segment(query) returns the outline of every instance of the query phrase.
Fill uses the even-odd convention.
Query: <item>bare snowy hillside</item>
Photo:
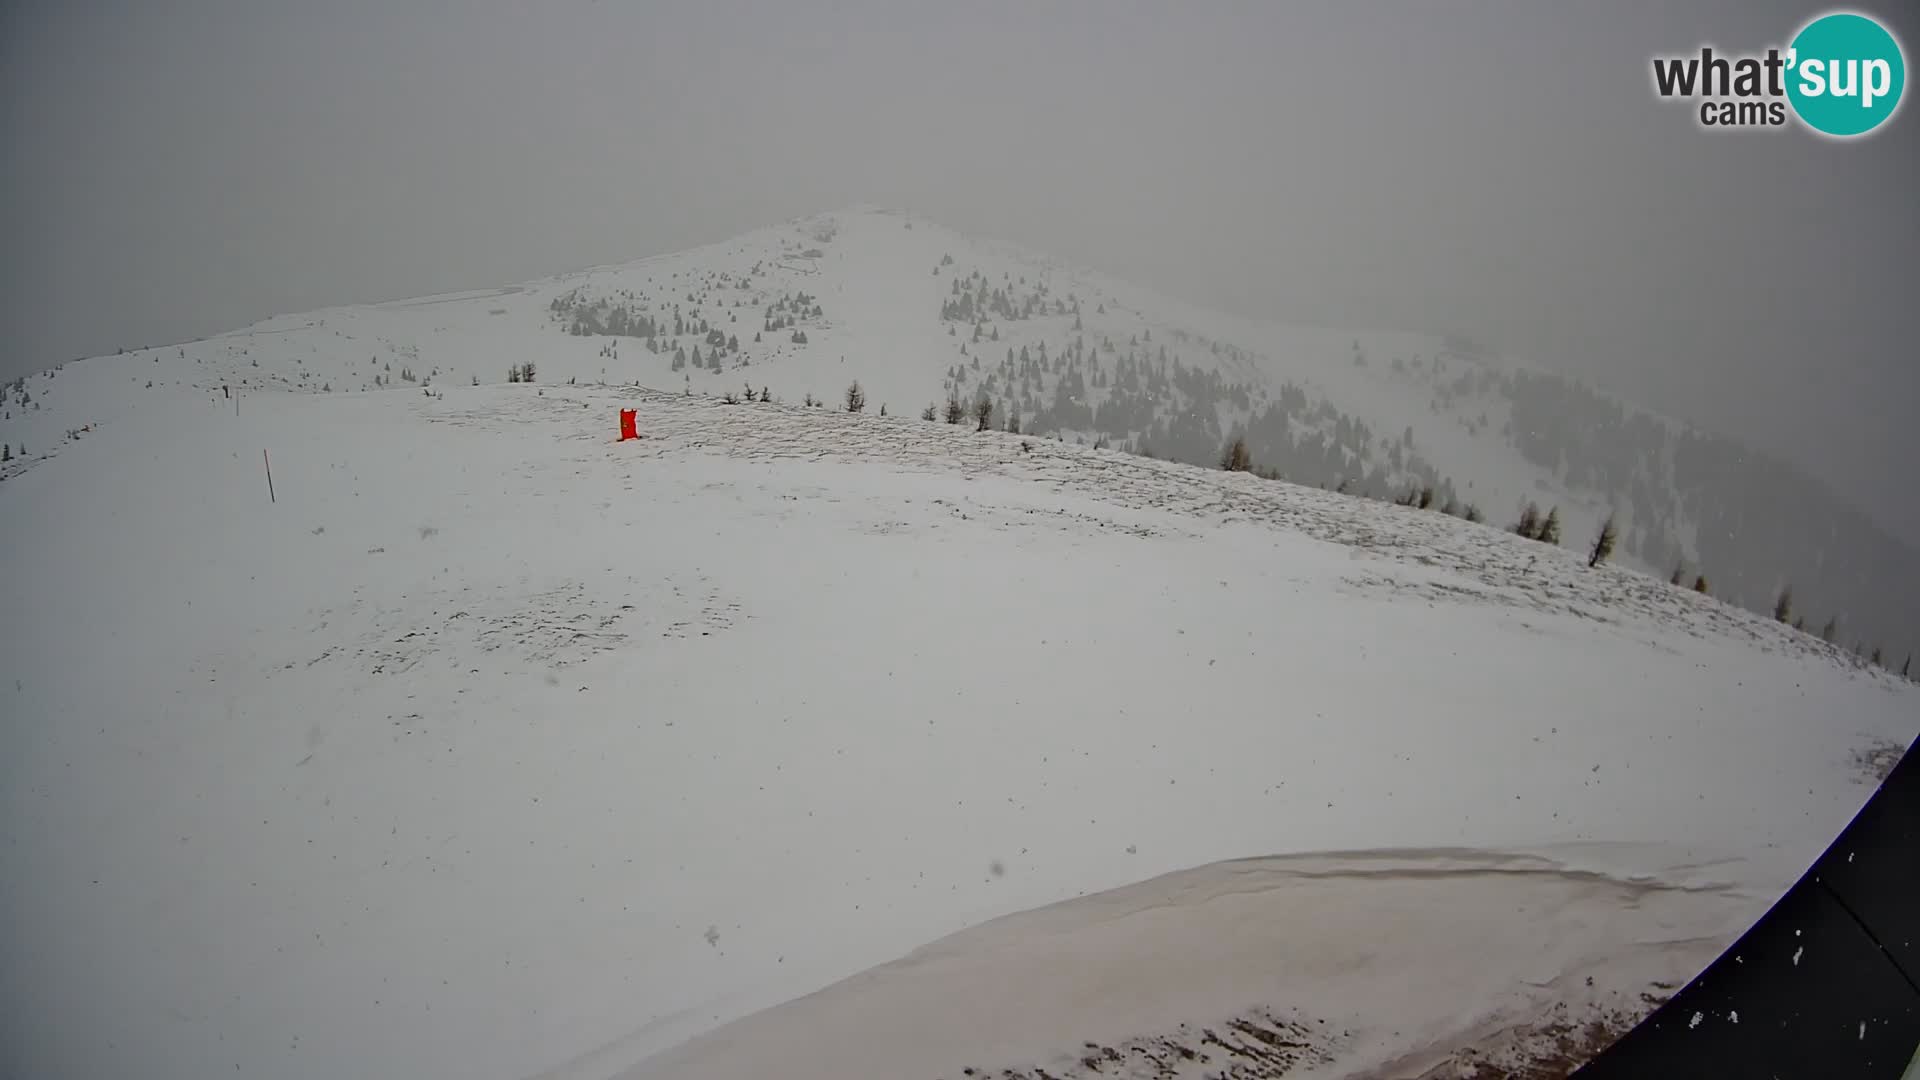
[[[1836,833],[1872,790],[1872,763],[1920,729],[1920,689],[1809,636],[1641,574],[1433,512],[1061,441],[917,419],[948,361],[876,363],[949,295],[950,269],[807,290],[767,333],[765,299],[801,291],[760,276],[789,229],[728,255],[755,271],[733,327],[724,282],[674,279],[726,248],[490,295],[315,314],[193,346],[70,365],[35,387],[26,423],[97,424],[0,485],[0,693],[8,696],[0,855],[5,1075],[551,1077],[837,1073],[848,1062],[950,1077],[989,1067],[1067,1075],[1085,1055],[1222,1054],[1201,1032],[1294,1031],[1317,1077],[1452,1054],[1514,1029],[1632,1015],[1737,934]],[[555,301],[652,274],[743,343],[688,393],[552,383],[658,372],[671,358],[557,328]],[[1140,998],[1040,981],[1046,957],[1126,981],[1152,969],[1165,993]],[[793,402],[834,390],[861,355],[873,405],[860,416]],[[878,214],[856,220],[923,256],[952,242]],[[701,396],[749,380],[774,388],[779,404]],[[467,386],[532,359],[539,384]],[[778,257],[786,275],[833,265],[805,248]],[[637,408],[642,440],[613,441],[619,408]]]
[[[1526,500],[1559,510],[1566,545],[1583,546],[1611,512],[1622,526],[1620,560],[1659,575],[1705,576],[1715,594],[1762,612],[1789,586],[1805,626],[1896,669],[1919,643],[1909,615],[1920,605],[1920,556],[1792,467],[1560,378],[1493,359],[1463,340],[1279,326],[1210,313],[1024,250],[963,236],[902,212],[853,209],[772,227],[704,248],[497,289],[282,317],[206,341],[136,351],[22,380],[7,388],[0,415],[1,477],[15,474],[79,436],[171,392],[286,389],[339,393],[500,383],[529,363],[536,382],[634,384],[711,394],[771,391],[782,401],[837,400],[858,379],[875,408],[906,415],[989,399],[998,425],[1192,463],[1213,463],[1230,437],[1245,435],[1256,471],[1389,500],[1427,486],[1438,509],[1511,525]]]

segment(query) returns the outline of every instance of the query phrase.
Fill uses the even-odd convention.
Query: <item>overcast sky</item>
[[[709,242],[778,220],[864,201],[908,207],[961,230],[996,234],[1216,308],[1326,324],[1462,332],[1790,457],[1920,538],[1911,467],[1920,457],[1920,290],[1913,263],[1920,232],[1920,117],[1910,102],[1881,135],[1845,145],[1795,131],[1714,136],[1698,131],[1686,106],[1653,99],[1647,65],[1653,53],[1779,45],[1823,5],[1766,3],[988,3],[654,3],[493,0],[139,0],[0,3],[0,215],[0,373],[11,375],[66,358],[201,336],[283,312],[496,284]],[[1892,19],[1912,62],[1920,21]]]

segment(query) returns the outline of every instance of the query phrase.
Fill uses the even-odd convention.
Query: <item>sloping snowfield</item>
[[[1550,1063],[1564,1071],[1708,962],[1754,894],[1716,874],[1738,865],[1668,864],[1656,876],[1616,875],[1592,867],[1611,858],[1657,865],[1660,851],[1577,844],[1530,855],[1449,849],[1333,853],[1212,864],[970,929],[814,995],[745,1019],[645,1063],[633,1076],[720,1077],[986,1076],[1030,1080],[1106,1077],[1398,1077],[1551,1076]],[[1477,1073],[1481,1063],[1513,1072]]]
[[[1181,1025],[1250,1017],[1299,1046],[1248,1075],[1363,1075],[1569,1007],[1631,1007],[1688,977],[1783,890],[1872,791],[1858,758],[1920,729],[1920,691],[1783,628],[1638,575],[1435,514],[1041,440],[911,420],[587,387],[506,386],[350,395],[252,395],[238,417],[196,396],[131,412],[0,487],[0,700],[8,701],[0,779],[0,1075],[513,1078],[642,1075],[961,1075],[962,1068],[1084,1070],[1085,1042],[1178,1075]],[[612,441],[621,406],[638,407],[642,441]]]

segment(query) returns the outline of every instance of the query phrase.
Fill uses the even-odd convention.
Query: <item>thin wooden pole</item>
[[[269,461],[267,450],[263,448],[263,464],[265,468],[267,482],[269,487],[270,498],[270,502],[277,503],[277,498],[274,492],[273,482],[271,476],[270,459]]]

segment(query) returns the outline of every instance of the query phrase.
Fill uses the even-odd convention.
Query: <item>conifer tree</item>
[[[1523,506],[1518,520],[1512,530],[1519,536],[1530,539],[1535,539],[1539,536],[1540,524],[1539,512],[1536,505],[1531,501],[1527,501]]]
[[[1220,468],[1225,471],[1234,472],[1243,472],[1250,471],[1252,467],[1251,456],[1243,436],[1236,436],[1223,448],[1220,461]]]
[[[1558,546],[1561,538],[1561,528],[1556,507],[1553,507],[1540,525],[1537,539],[1544,543]]]
[[[1589,567],[1593,568],[1610,558],[1617,541],[1617,530],[1614,517],[1611,513],[1603,524],[1600,532],[1596,538],[1589,557]]]

